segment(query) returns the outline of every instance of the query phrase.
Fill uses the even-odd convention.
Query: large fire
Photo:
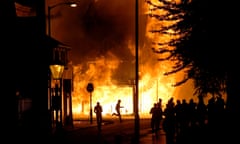
[[[76,118],[82,115],[89,115],[90,107],[90,93],[86,89],[88,83],[90,82],[94,84],[94,90],[92,93],[92,108],[99,101],[103,107],[103,115],[111,115],[115,110],[115,105],[120,98],[122,102],[121,105],[125,107],[122,110],[122,115],[129,115],[133,114],[133,102],[135,71],[135,62],[134,57],[135,57],[134,51],[135,47],[134,42],[129,42],[128,48],[134,58],[125,59],[119,58],[109,51],[107,55],[95,58],[82,64],[74,65],[73,72],[73,80],[74,89],[72,95],[72,99],[73,117]],[[156,37],[148,31],[156,26],[156,20],[149,19],[146,13],[151,12],[151,8],[146,4],[142,4],[139,14],[140,16],[140,24],[145,23],[146,24],[143,29],[142,28],[138,31],[145,33],[144,44],[140,45],[139,50],[139,116],[148,116],[150,109],[153,105],[160,97],[163,101],[163,107],[170,97],[178,97],[179,90],[178,88],[171,86],[183,75],[179,74],[165,77],[162,73],[171,70],[171,62],[161,62],[157,61],[157,55],[151,51],[151,41],[160,39],[166,41],[172,38],[169,36]],[[122,70],[119,74],[115,71],[120,69]],[[148,20],[144,23],[141,19]],[[157,0],[152,0],[157,2]]]

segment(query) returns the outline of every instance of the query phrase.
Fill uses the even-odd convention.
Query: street
[[[100,131],[99,133],[94,120],[93,126],[84,127],[80,128],[70,131],[66,132],[62,135],[59,137],[57,137],[53,143],[63,142],[67,142],[69,144],[81,144],[79,143],[86,144],[131,144],[134,137],[135,132],[134,131],[134,119],[126,119],[121,123],[116,119],[114,119],[114,120],[105,124],[103,123],[101,133]],[[150,124],[150,119],[141,119],[140,122],[140,132],[139,132],[141,140],[140,141],[141,144],[149,143],[149,142],[153,143],[155,142],[151,142],[156,138],[157,139],[156,135],[151,133]],[[163,142],[166,139],[162,139]],[[159,138],[158,140],[155,141],[159,141]]]

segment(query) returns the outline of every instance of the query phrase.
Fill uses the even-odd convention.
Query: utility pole
[[[135,45],[136,61],[135,80],[136,90],[135,88],[134,103],[134,111],[135,123],[135,127],[134,132],[135,130],[135,136],[134,140],[135,144],[138,144],[139,142],[139,120],[138,103],[138,97],[139,93],[138,95],[139,89],[138,85],[139,79],[139,62],[138,64],[139,58],[138,48],[139,40],[139,32],[138,34],[139,27],[138,29],[139,23],[139,18],[138,14],[139,8],[138,4],[138,0],[136,0],[135,11]]]

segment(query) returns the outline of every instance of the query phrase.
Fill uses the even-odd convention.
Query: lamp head
[[[53,79],[61,79],[63,74],[64,69],[64,65],[58,64],[52,64],[51,63],[50,68],[52,75]]]
[[[70,6],[71,7],[77,7],[77,3],[73,2],[66,2],[65,4]]]

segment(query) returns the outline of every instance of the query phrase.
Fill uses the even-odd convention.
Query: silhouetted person
[[[216,112],[215,116],[216,116],[215,120],[217,120],[213,123],[215,123],[215,127],[214,128],[216,132],[215,132],[218,136],[217,138],[219,143],[222,142],[225,135],[224,136],[224,132],[226,128],[225,126],[226,120],[227,116],[226,118],[225,107],[225,103],[223,97],[222,99],[222,95],[218,95],[215,102]]]
[[[162,99],[160,98],[159,97],[158,103],[158,107],[160,112],[159,119],[160,119],[159,122],[159,130],[162,122],[163,116],[162,102]]]
[[[223,122],[224,124],[225,117],[224,106],[224,102],[221,96],[211,96],[213,97],[209,99],[207,107],[208,109],[208,123],[209,139],[213,140],[211,141],[221,142],[223,140],[224,136],[224,130],[225,128]],[[214,136],[213,134],[214,132]]]
[[[186,99],[182,99],[182,101],[180,105],[180,113],[179,111],[180,115],[179,121],[180,127],[180,131],[182,139],[188,138],[186,137],[184,137],[188,135],[187,132],[188,134],[188,130],[190,122],[189,108],[189,104],[187,103]]]
[[[181,100],[179,99],[177,99],[175,107],[175,111],[176,123],[176,132],[178,136],[182,131],[181,132],[182,129],[183,124],[182,126],[183,119],[182,110]]]
[[[121,106],[121,100],[119,99],[115,107],[116,113],[113,113],[112,116],[114,115],[119,117],[119,121],[122,122],[121,114],[120,109],[121,108],[123,108],[123,106]]]
[[[98,126],[98,130],[101,131],[102,117],[102,110],[103,112],[102,107],[98,101],[95,107],[94,106],[94,111],[96,115],[97,124]]]
[[[162,110],[162,100],[163,99],[159,98],[157,103],[160,109],[161,108]]]
[[[218,121],[219,119],[220,125],[222,123],[225,118],[225,103],[223,97],[222,99],[222,95],[219,95],[216,99],[216,103],[215,101],[216,105],[216,113],[218,114],[216,114]]]
[[[157,108],[157,104],[155,102],[152,108],[151,108],[149,113],[151,114],[151,120],[150,124],[152,131],[152,133],[155,132],[155,127],[156,121],[155,123],[156,119],[155,116],[156,118],[156,112],[155,112]]]
[[[197,123],[197,103],[195,103],[193,99],[190,99],[188,106],[188,110],[189,124],[191,126],[195,126]]]
[[[197,118],[199,125],[200,128],[205,128],[205,121],[207,117],[207,107],[204,102],[203,97],[204,96],[198,96],[197,111]]]
[[[185,143],[188,144],[193,144],[191,143],[199,144],[199,140],[200,138],[202,139],[200,135],[202,133],[197,133],[200,131],[198,123],[197,114],[197,103],[191,98],[188,104],[188,112],[189,122],[187,130],[187,133],[185,134],[186,138],[185,136],[186,140]]]
[[[208,127],[212,129],[214,126],[214,122],[216,122],[216,107],[215,103],[216,99],[215,96],[213,96],[208,100],[207,109],[208,123]]]
[[[152,115],[151,120],[151,124],[152,132],[158,132],[160,128],[160,122],[162,118],[162,110],[157,103],[154,103],[154,105],[150,110],[150,114]]]
[[[175,134],[175,125],[176,127],[175,123],[176,125],[175,118],[175,108],[174,110],[175,105],[173,101],[173,98],[171,98],[166,105],[166,108],[164,109],[164,113],[163,113],[165,117],[163,121],[163,130],[165,131],[166,135],[166,144],[174,144]]]
[[[207,106],[204,102],[203,96],[201,95],[198,96],[198,101],[196,107],[197,107],[196,110],[196,114],[197,124],[195,129],[192,129],[196,131],[190,133],[194,133],[194,137],[191,139],[193,140],[195,144],[201,144],[206,143],[206,140],[209,140],[207,136],[208,136],[207,130],[207,126],[206,122],[207,118]]]

